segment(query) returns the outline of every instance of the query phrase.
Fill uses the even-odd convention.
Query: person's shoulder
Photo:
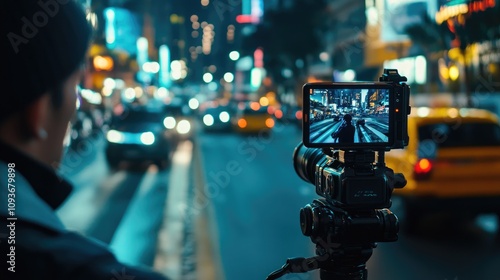
[[[7,279],[89,279],[97,280],[124,279],[166,279],[165,277],[148,269],[128,266],[119,262],[107,247],[78,233],[69,231],[57,232],[31,223],[19,223],[16,227],[16,238],[15,251],[16,257],[14,262],[16,273],[8,275]],[[0,242],[3,251],[4,244],[9,249],[6,242]],[[5,267],[2,272],[8,272]],[[123,278],[128,276],[132,278]]]

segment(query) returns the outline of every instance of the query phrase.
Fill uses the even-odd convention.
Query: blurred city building
[[[408,77],[409,83],[413,85],[414,92],[471,92],[484,91],[499,92],[498,51],[498,41],[500,37],[500,22],[497,16],[500,8],[494,0],[425,1],[417,0],[394,1],[388,0],[367,0],[365,1],[331,1],[330,7],[332,12],[332,33],[328,38],[327,47],[332,54],[332,69],[339,71],[354,70],[357,80],[374,80],[379,75],[382,67],[399,69],[402,74]]]
[[[259,0],[225,1],[195,0],[181,1],[147,0],[143,1],[125,0],[82,0],[88,11],[88,18],[96,28],[95,39],[90,51],[89,70],[84,86],[99,92],[106,96],[117,90],[124,90],[128,87],[164,87],[168,89],[182,88],[194,84],[202,86],[200,90],[218,97],[243,97],[258,92],[262,95],[281,87],[278,93],[279,98],[288,91],[298,92],[291,83],[302,81],[295,71],[302,69],[311,78],[322,80],[348,81],[377,79],[383,68],[398,68],[401,74],[407,76],[414,92],[474,92],[478,91],[499,92],[500,82],[500,31],[499,6],[496,0],[427,0],[326,0],[322,10],[321,25],[310,33],[320,33],[322,49],[316,50],[313,42],[306,38],[296,46],[299,52],[310,44],[309,54],[298,52],[293,61],[286,62],[279,53],[272,52],[268,44],[276,44],[280,34],[264,32],[260,39],[269,41],[266,49],[259,46],[259,42],[250,44],[244,38],[260,38],[254,35],[261,32],[270,17],[291,10],[308,1],[280,0],[265,1]],[[304,10],[303,15],[287,20],[297,22],[297,26],[311,24],[306,18],[317,16]],[[107,78],[116,79],[124,88],[107,89],[103,83]],[[305,35],[296,30],[297,42]],[[272,75],[273,67],[278,69],[279,75]]]

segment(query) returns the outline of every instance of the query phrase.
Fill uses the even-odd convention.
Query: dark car
[[[86,112],[79,110],[77,110],[71,121],[71,128],[68,139],[68,145],[73,149],[78,149],[79,144],[90,137],[94,131],[94,123],[91,115]]]
[[[166,116],[163,110],[156,110],[140,107],[142,108],[132,108],[126,109],[119,115],[113,116],[111,121],[110,128],[106,135],[107,144],[106,147],[106,157],[108,162],[111,167],[117,166],[123,160],[138,162],[145,161],[152,161],[161,168],[167,167],[170,162],[170,156],[173,149],[171,141],[172,137],[171,132],[166,128],[164,124]]]
[[[163,105],[163,111],[166,117],[165,122],[165,127],[170,130],[174,133],[177,140],[180,141],[188,139],[192,137],[194,129],[194,113],[192,109],[188,106],[189,99],[182,97],[174,97],[168,104]]]
[[[206,131],[231,131],[232,128],[231,119],[234,116],[230,106],[217,105],[219,106],[207,107],[201,115],[203,124],[203,129]]]
[[[358,118],[356,122],[356,126],[357,124],[358,126],[361,125],[365,125],[366,121],[364,120],[366,119]]]

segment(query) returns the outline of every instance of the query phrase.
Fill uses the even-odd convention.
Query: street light
[[[240,56],[239,52],[237,51],[231,51],[229,54],[229,58],[234,61],[238,60]]]
[[[160,66],[158,62],[145,62],[142,67],[142,69],[143,71],[148,73],[155,74],[159,72],[160,68]]]
[[[452,65],[451,67],[450,65],[449,72],[449,76],[452,81],[456,81],[458,79],[459,75],[459,70],[457,66],[456,65]]]
[[[224,74],[224,81],[228,83],[232,83],[234,80],[234,74],[233,74],[229,72],[228,72]]]
[[[213,75],[210,73],[205,73],[203,76],[203,78],[204,82],[208,84],[208,83],[212,82],[213,78]]]

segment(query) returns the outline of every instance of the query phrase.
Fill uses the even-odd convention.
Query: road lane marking
[[[210,280],[224,280],[225,278],[222,266],[221,255],[219,249],[217,226],[215,219],[215,212],[210,202],[195,211],[193,219],[195,220],[194,229],[196,241],[196,259],[197,279]],[[195,194],[194,201],[206,200],[208,198],[198,196],[205,194],[205,186],[206,182],[205,171],[203,165],[203,158],[201,152],[201,145],[197,141],[194,148],[193,161],[193,169]]]
[[[166,196],[166,180],[158,185],[158,180],[166,179],[167,174],[159,173],[156,165],[150,165],[138,187],[127,208],[120,223],[117,228],[110,243],[110,247],[113,252],[119,261],[132,265],[143,265],[152,266],[153,259],[156,252],[156,240],[161,221],[163,220],[163,215]],[[156,211],[153,213],[147,213],[152,211]]]
[[[158,239],[158,249],[154,264],[154,268],[170,278],[174,280],[181,278],[184,226],[188,194],[190,164],[192,157],[192,143],[188,141],[180,143],[172,159],[172,166],[169,177],[167,198],[162,227],[159,232]]]

